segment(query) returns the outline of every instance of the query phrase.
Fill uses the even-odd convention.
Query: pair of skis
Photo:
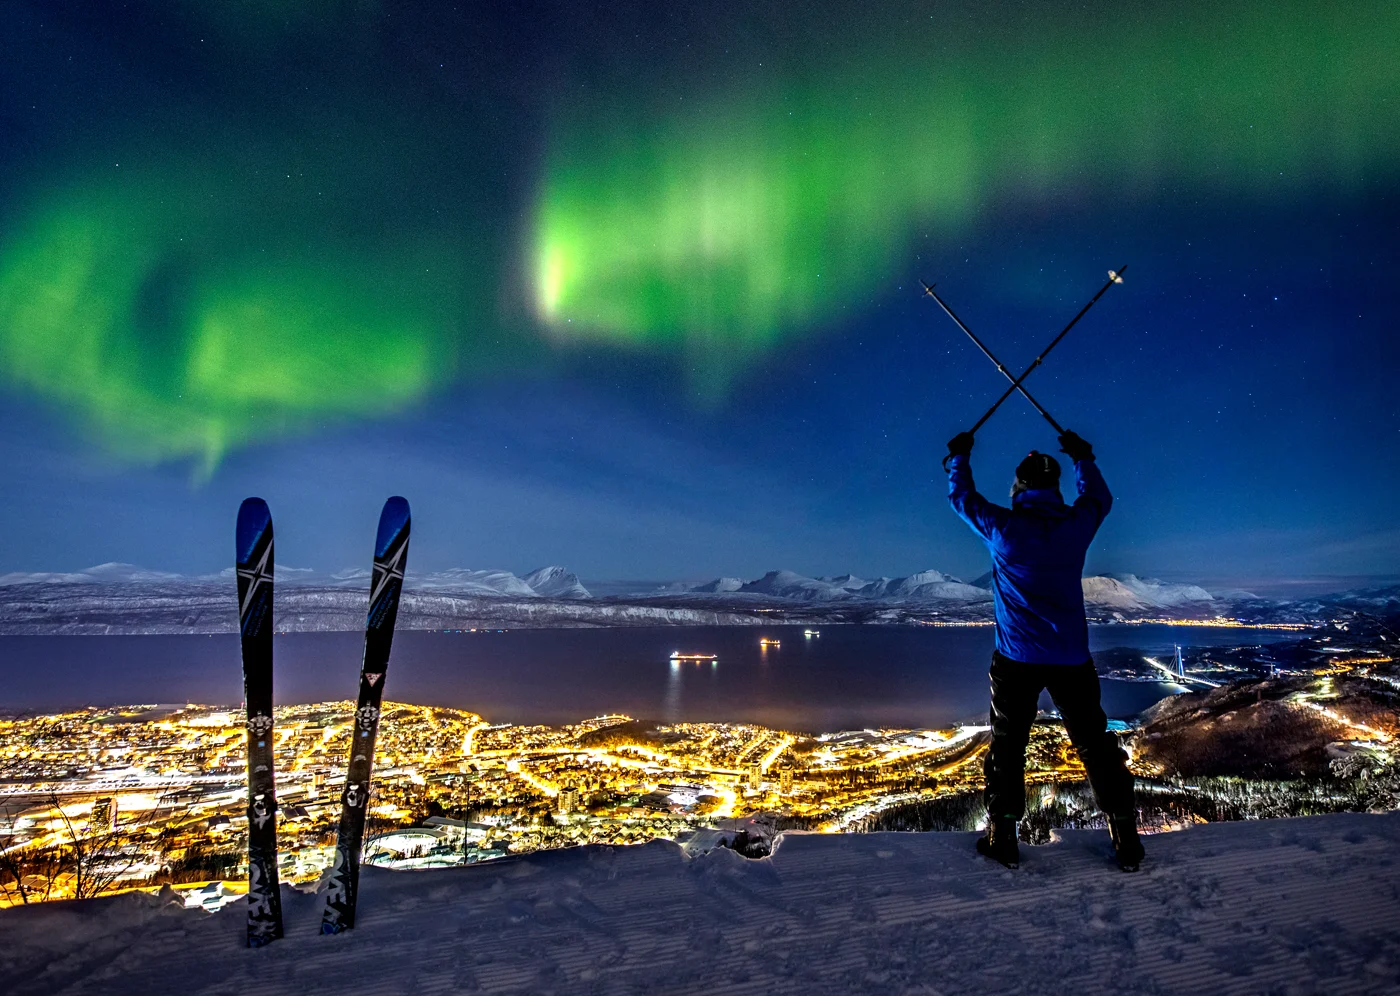
[[[274,565],[272,517],[264,500],[250,497],[240,507],[236,533],[236,566],[247,722],[249,865],[247,945],[257,948],[283,936],[277,863],[272,690],[273,581]],[[403,580],[411,523],[408,502],[397,495],[386,502],[379,520],[358,699],[352,725],[352,740],[335,855],[321,928],[323,934],[335,934],[354,926],[360,862],[381,700]]]

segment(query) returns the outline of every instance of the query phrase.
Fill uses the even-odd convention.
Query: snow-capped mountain
[[[1400,615],[1400,585],[1387,585],[1313,596],[1290,603],[1302,611],[1322,616],[1333,615],[1339,612],[1356,612],[1366,615],[1382,617]]]
[[[860,600],[890,602],[982,602],[991,598],[988,590],[974,587],[953,576],[934,570],[927,570],[902,578],[881,578],[871,581],[849,574],[830,577],[808,577],[789,570],[769,571],[757,580],[745,582],[737,578],[721,578],[687,589],[693,594],[719,594],[738,593],[805,602],[827,602],[843,600]]]
[[[904,604],[979,603],[991,600],[990,572],[970,583],[932,568],[901,578],[883,578],[867,581],[850,574],[831,577],[807,577],[788,570],[770,571],[757,580],[743,582],[734,578],[722,578],[688,589],[693,594],[750,594],[811,603],[821,603],[844,600],[860,600]],[[1086,605],[1092,609],[1129,614],[1142,614],[1161,610],[1227,608],[1201,586],[1136,577],[1132,573],[1088,577],[1082,581]]]
[[[581,583],[576,575],[559,566],[549,566],[540,568],[527,574],[520,580],[538,595],[548,597],[564,599],[587,599],[593,596]]]
[[[743,593],[761,594],[781,598],[817,602],[850,597],[850,591],[831,582],[816,578],[807,577],[788,570],[778,570],[769,572],[759,579],[743,584],[739,591]]]
[[[1153,579],[1143,579],[1131,574],[1119,574],[1084,578],[1082,582],[1086,604],[1102,609],[1131,613],[1155,609],[1179,609],[1187,607],[1201,607],[1213,604],[1216,600],[1208,591],[1196,585],[1157,581]]]
[[[895,600],[924,600],[985,601],[989,596],[989,591],[966,583],[957,578],[935,570],[927,570],[902,578],[882,578],[867,584],[857,591],[862,597]]]
[[[728,593],[740,591],[744,586],[745,582],[739,578],[724,577],[696,586],[682,590],[700,593]]]
[[[443,571],[419,575],[410,574],[411,582],[415,588],[437,591],[452,591],[485,595],[514,595],[528,597],[540,594],[525,580],[506,570],[474,570],[456,568]]]
[[[183,580],[183,575],[173,573],[147,570],[130,564],[109,562],[76,572],[12,572],[0,576],[0,586],[35,583],[74,584],[113,582],[150,582]],[[232,576],[233,572],[230,568],[228,574]]]

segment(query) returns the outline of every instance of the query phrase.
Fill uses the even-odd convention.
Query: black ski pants
[[[1126,817],[1134,814],[1133,777],[1116,736],[1107,730],[1107,718],[1100,704],[1100,682],[1092,660],[1080,665],[1026,664],[994,652],[990,671],[992,740],[985,764],[985,800],[990,817],[1023,818],[1025,809],[1025,755],[1041,691],[1047,688],[1062,717],[1067,733],[1085,767],[1100,809],[1108,816]]]

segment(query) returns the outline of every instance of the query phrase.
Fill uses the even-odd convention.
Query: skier
[[[963,431],[948,443],[949,502],[960,517],[984,540],[991,554],[997,633],[990,671],[992,740],[985,764],[988,827],[976,850],[1012,869],[1018,866],[1017,822],[1025,810],[1024,767],[1026,750],[1040,692],[1048,689],[1087,772],[1100,809],[1106,814],[1118,864],[1124,871],[1136,871],[1145,854],[1136,829],[1133,777],[1101,706],[1099,680],[1089,652],[1081,579],[1086,550],[1112,505],[1112,497],[1096,465],[1091,445],[1071,430],[1058,437],[1062,451],[1073,461],[1079,497],[1067,506],[1059,489],[1061,467],[1052,455],[1032,451],[1018,466],[1009,509],[990,502],[975,490],[970,463],[974,435]]]

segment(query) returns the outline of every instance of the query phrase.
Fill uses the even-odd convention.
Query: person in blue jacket
[[[1033,451],[1018,465],[1009,508],[992,503],[976,490],[970,465],[973,436],[964,431],[948,443],[949,502],[958,515],[983,539],[992,557],[992,585],[996,622],[996,645],[990,670],[992,742],[985,763],[988,830],[977,842],[977,851],[1012,868],[1020,863],[1016,824],[1025,810],[1024,764],[1029,737],[1041,691],[1048,690],[1086,770],[1099,806],[1107,817],[1118,863],[1125,870],[1136,870],[1144,855],[1137,832],[1132,773],[1100,703],[1100,683],[1087,643],[1087,626],[1081,582],[1086,551],[1112,505],[1113,498],[1096,465],[1091,445],[1072,431],[1060,436],[1061,451],[1073,460],[1078,496],[1067,505],[1060,491],[1061,466],[1053,456]]]

